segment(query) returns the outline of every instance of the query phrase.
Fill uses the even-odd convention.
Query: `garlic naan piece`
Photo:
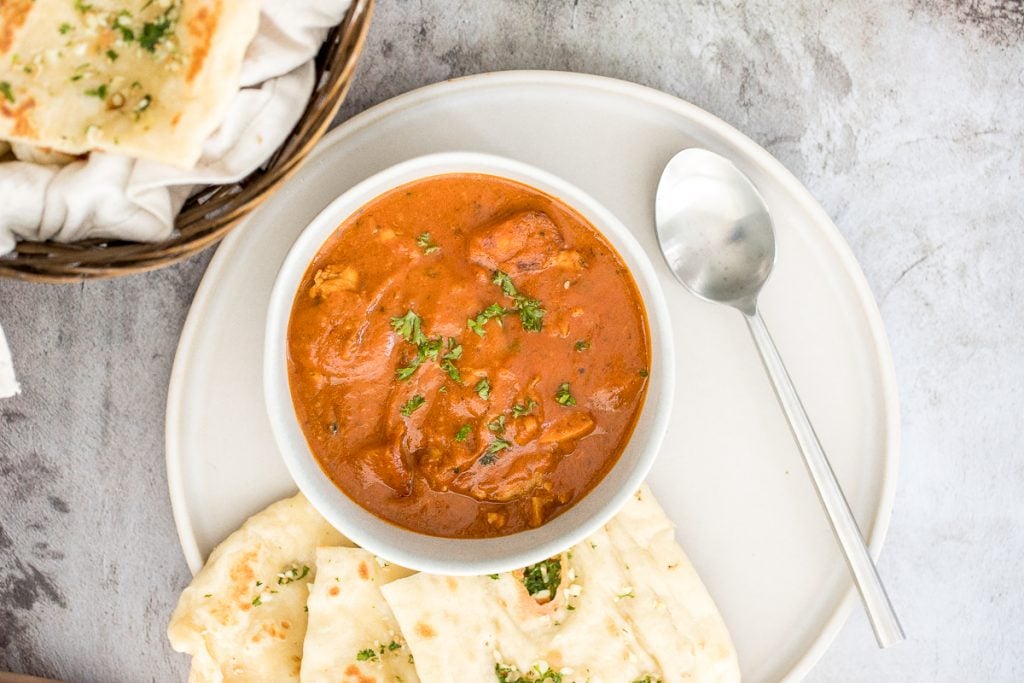
[[[219,126],[238,88],[240,70],[246,49],[257,30],[261,0],[3,0],[0,11],[0,137],[75,155],[98,149],[190,168],[199,158],[204,141]]]
[[[193,655],[190,683],[249,681],[298,682],[307,620],[306,607],[310,583],[315,576],[316,548],[323,545],[351,545],[300,494],[273,504],[247,521],[215,549],[205,565],[182,594],[168,626],[168,636],[174,650]]]
[[[521,572],[481,577],[454,578],[420,574],[385,585],[381,590],[412,650],[421,682],[437,683],[455,680],[494,681],[500,673],[511,680],[531,670],[528,680],[541,680],[548,668],[561,675],[563,683],[599,680],[603,683],[629,683],[645,679],[665,683],[732,683],[740,680],[737,657],[727,631],[715,605],[675,538],[672,524],[645,486],[608,525],[580,544],[531,572],[532,596],[526,589]],[[561,574],[553,596],[542,587],[553,583],[556,570]]]
[[[311,588],[308,603],[308,624],[303,651],[301,683],[336,683],[340,681],[393,683],[398,680],[407,683],[418,683],[416,669],[410,658],[410,651],[399,631],[398,625],[380,590],[383,585],[411,575],[412,571],[384,561],[359,548],[325,547],[317,549],[316,570],[317,579]]]

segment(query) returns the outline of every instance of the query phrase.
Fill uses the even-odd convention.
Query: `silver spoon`
[[[662,174],[656,195],[656,226],[660,247],[675,277],[695,295],[708,301],[732,306],[743,313],[765,367],[849,567],[880,647],[888,647],[904,640],[904,633],[865,545],[860,530],[764,322],[757,310],[757,296],[772,270],[775,257],[773,226],[766,204],[750,180],[727,159],[704,149],[691,148],[674,155]]]

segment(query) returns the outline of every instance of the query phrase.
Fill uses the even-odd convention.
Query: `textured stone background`
[[[893,523],[881,566],[912,640],[890,652],[878,653],[858,611],[810,678],[817,681],[1024,681],[1024,284],[1024,5],[1021,0],[897,0],[893,2],[764,2],[535,0],[475,2],[381,0],[353,92],[341,118],[417,86],[454,76],[508,68],[569,69],[632,80],[674,93],[733,123],[780,158],[818,197],[853,247],[879,302],[892,344],[901,393],[904,435],[901,477]],[[204,254],[172,269],[118,281],[43,287],[0,281],[0,320],[8,333],[25,393],[0,405],[0,668],[79,681],[183,681],[188,660],[170,651],[163,635],[169,611],[188,576],[171,520],[163,463],[163,418],[167,382],[180,328],[209,256]]]

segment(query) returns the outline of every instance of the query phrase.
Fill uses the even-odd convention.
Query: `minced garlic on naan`
[[[203,142],[218,127],[236,91],[243,56],[258,27],[260,0],[3,0],[0,4],[0,139],[18,141],[74,155],[98,149],[190,168],[199,159]]]
[[[276,503],[253,516],[216,548],[203,568],[183,592],[168,627],[168,636],[174,650],[193,655],[190,683],[269,681],[277,683],[298,682],[307,620],[306,606],[310,585],[316,573],[316,547],[350,545],[300,494]]]

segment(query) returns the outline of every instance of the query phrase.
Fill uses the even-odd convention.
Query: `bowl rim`
[[[298,235],[277,273],[269,301],[264,339],[263,384],[265,405],[276,445],[290,475],[313,506],[338,530],[356,544],[386,560],[414,570],[451,575],[493,574],[526,566],[552,556],[583,540],[609,521],[642,485],[661,447],[672,411],[674,364],[671,321],[661,285],[649,256],[627,226],[588,193],[551,173],[516,160],[477,152],[451,151],[420,156],[395,164],[361,181],[330,202]],[[555,518],[537,528],[500,537],[465,539],[432,536],[401,527],[367,511],[338,488],[325,474],[310,449],[294,411],[287,371],[287,329],[295,296],[305,272],[322,246],[347,218],[374,199],[395,188],[428,177],[459,173],[479,173],[513,180],[559,199],[585,217],[624,261],[635,282],[647,315],[651,353],[647,393],[628,443],[611,469],[579,501]],[[612,475],[621,480],[614,488]]]

